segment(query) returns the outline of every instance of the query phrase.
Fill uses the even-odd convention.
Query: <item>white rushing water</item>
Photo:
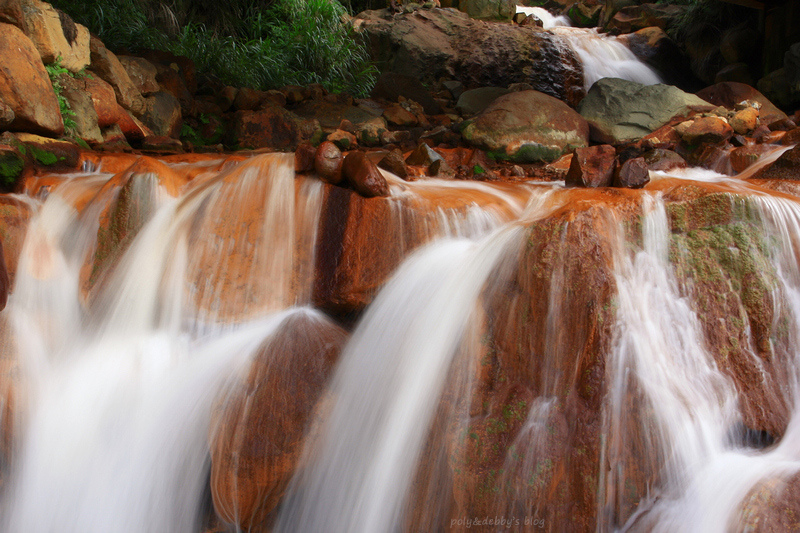
[[[602,34],[595,29],[573,28],[568,18],[564,16],[555,17],[545,9],[536,7],[517,6],[517,12],[532,14],[543,21],[544,28],[565,39],[580,59],[584,73],[584,85],[587,90],[599,79],[609,77],[625,79],[648,85],[660,83],[661,79],[657,72],[637,58],[633,52],[615,36]]]
[[[319,209],[319,184],[296,198],[291,156],[268,156],[237,167],[236,184],[243,194],[231,196],[224,183],[234,175],[222,173],[182,200],[170,198],[148,174],[132,187],[143,186],[144,195],[156,204],[150,217],[88,308],[81,291],[81,266],[94,247],[100,208],[86,207],[80,217],[71,204],[83,189],[68,183],[50,195],[31,223],[19,263],[15,288],[5,313],[13,327],[24,388],[17,386],[18,402],[27,408],[17,416],[19,435],[3,505],[2,530],[12,532],[93,532],[196,531],[200,528],[209,464],[207,437],[211,408],[216,392],[266,338],[275,333],[296,302],[290,283],[294,248],[301,237],[295,229],[295,205],[308,209],[314,232]],[[238,201],[259,199],[265,223],[259,242],[283,263],[264,259],[248,276],[269,276],[273,291],[258,302],[262,317],[247,322],[247,308],[239,309],[244,319],[239,325],[209,322],[209,312],[199,311],[186,284],[199,268],[211,286],[222,272],[206,268],[203,248],[188,249],[193,220],[203,222],[203,213],[214,213],[214,204],[225,201],[229,210]],[[289,235],[275,235],[274,227],[284,227]],[[306,288],[298,293],[306,302],[311,293]],[[202,329],[193,327],[201,317],[207,321]],[[317,238],[305,239],[313,250]],[[207,301],[216,302],[219,291]]]
[[[621,463],[628,446],[626,400],[634,383],[643,396],[649,415],[639,430],[654,435],[652,454],[662,463],[659,487],[651,487],[651,499],[640,503],[639,509],[622,529],[631,531],[686,532],[725,532],[735,527],[742,500],[758,482],[779,480],[800,470],[800,419],[796,410],[779,445],[764,452],[745,447],[732,436],[740,425],[739,398],[729,378],[719,370],[706,345],[698,319],[686,296],[681,295],[668,258],[670,232],[663,201],[645,195],[642,249],[629,256],[617,257],[618,314],[617,335],[611,370],[612,382],[608,418],[608,459],[611,464]],[[778,221],[788,239],[778,248],[784,256],[794,252],[790,235],[797,235],[800,209],[794,202],[777,202],[786,211],[775,217],[774,201],[765,199],[764,211]],[[784,259],[780,261],[791,269],[791,277],[782,275],[783,289],[792,295],[792,308],[797,318],[800,306],[797,265]],[[609,486],[620,490],[625,486],[624,471],[611,469]],[[616,494],[605,494],[607,504],[616,500]]]
[[[0,509],[0,530],[12,533],[202,532],[207,503],[211,407],[220,391],[245,368],[256,350],[298,312],[325,320],[310,304],[324,192],[321,183],[295,177],[288,155],[263,155],[200,175],[175,198],[151,174],[133,178],[132,192],[147,205],[141,229],[112,267],[89,288],[86,261],[94,259],[101,219],[114,194],[105,189],[79,210],[75,205],[111,175],[88,174],[61,185],[42,203],[32,201],[38,212],[30,223],[4,321],[6,358],[16,356],[20,367],[13,455]],[[330,382],[318,438],[309,443],[270,527],[281,532],[394,532],[410,526],[410,499],[435,420],[462,427],[471,401],[481,342],[482,297],[519,267],[531,226],[572,199],[595,201],[593,196],[571,195],[556,184],[516,186],[433,181],[393,185],[394,197],[385,201],[387,217],[409,235],[419,224],[421,237],[393,244],[402,254],[420,245],[397,269],[358,321]],[[598,486],[597,530],[723,532],[736,528],[742,501],[760,482],[780,481],[800,470],[800,411],[796,408],[778,445],[759,450],[732,436],[742,424],[741,395],[709,349],[687,280],[679,280],[671,262],[671,230],[664,199],[654,188],[640,192],[641,242],[626,241],[621,224],[612,242],[616,313],[612,348],[607,357],[600,470],[611,464]],[[789,318],[787,359],[787,404],[800,403],[796,358],[800,339],[800,207],[792,199],[776,197],[734,178],[683,170],[679,177],[750,195],[752,222],[762,228],[776,277],[774,304]],[[553,421],[563,414],[563,375],[540,377],[539,396],[532,398],[509,445],[525,451],[520,464],[501,455],[503,494],[495,494],[499,514],[512,516],[530,495],[530,481],[542,457],[553,454]],[[542,369],[576,356],[559,346],[572,281],[564,273],[568,255],[547,258],[551,267],[541,354],[516,353],[521,359],[537,357]],[[624,509],[632,431],[646,435],[653,475],[632,516]],[[432,492],[431,506],[441,506],[440,524],[452,505],[443,494]],[[617,220],[613,205],[598,204],[605,220]],[[608,507],[624,522],[608,524]],[[565,235],[567,224],[552,234],[555,240]]]

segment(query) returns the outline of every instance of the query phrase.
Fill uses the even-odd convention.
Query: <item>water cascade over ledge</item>
[[[575,52],[581,61],[584,75],[584,84],[586,91],[598,80],[606,77],[619,78],[648,85],[660,83],[661,79],[656,72],[636,57],[632,51],[615,36],[601,34],[595,29],[578,28],[572,27],[569,18],[563,15],[556,17],[543,8],[521,6],[517,5],[516,12],[533,15],[542,20],[544,28],[563,38]]]
[[[490,183],[425,179],[406,183],[387,173],[392,196],[369,199],[293,171],[291,154],[189,158],[106,156],[95,171],[31,179],[19,200],[32,212],[21,249],[13,252],[14,291],[0,318],[4,344],[0,368],[2,487],[0,529],[11,532],[436,531],[747,531],[757,526],[781,528],[800,507],[798,349],[800,345],[800,188],[791,183],[694,172],[654,173],[645,189],[566,189],[561,182]]]

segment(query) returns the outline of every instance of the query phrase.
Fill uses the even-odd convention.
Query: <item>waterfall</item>
[[[538,17],[544,24],[544,28],[563,38],[578,56],[583,66],[584,78],[584,85],[587,90],[599,79],[609,77],[624,79],[648,85],[660,83],[662,79],[655,71],[637,58],[629,48],[614,36],[601,34],[595,29],[573,28],[566,16],[555,17],[543,8],[533,7],[517,6],[517,11]]]
[[[645,189],[566,189],[561,182],[519,184],[390,179],[391,197],[367,200],[293,171],[291,154],[264,155],[174,164],[139,158],[125,172],[81,172],[27,201],[35,213],[28,227],[8,307],[0,315],[3,349],[0,359],[0,456],[4,461],[0,529],[11,532],[207,532],[215,510],[230,530],[373,532],[521,528],[561,531],[569,524],[581,531],[746,531],[761,519],[758,503],[800,474],[800,375],[797,370],[800,341],[800,204],[787,182],[780,193],[757,181],[694,170],[655,174]],[[259,406],[249,378],[280,381],[277,394],[293,394],[285,367],[296,363],[299,376],[311,371],[280,339],[295,336],[297,319],[352,329],[347,342],[302,405],[310,414],[290,440],[297,457],[282,464],[282,483],[265,489],[274,506],[255,518],[243,516],[236,491],[262,490],[238,430],[247,425],[254,438],[288,431],[255,415],[287,398],[266,395]],[[316,283],[325,271],[353,291],[326,302]],[[217,435],[231,429],[229,462],[216,462]],[[242,419],[218,420],[237,392],[242,394]],[[215,471],[229,477],[209,487]]]

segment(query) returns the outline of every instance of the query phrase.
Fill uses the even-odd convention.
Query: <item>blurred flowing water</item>
[[[563,405],[573,399],[569,359],[604,358],[597,462],[584,474],[591,524],[574,529],[641,531],[737,531],[743,499],[761,483],[786,480],[800,469],[796,349],[800,344],[800,210],[796,198],[731,178],[688,173],[656,176],[646,190],[612,194],[564,189],[561,183],[517,185],[431,181],[401,182],[391,176],[390,224],[419,229],[423,241],[382,243],[378,234],[369,241],[406,256],[358,320],[325,392],[327,408],[314,439],[305,441],[303,457],[269,526],[273,531],[384,531],[468,528],[458,521],[476,496],[453,480],[478,435],[473,428],[491,402],[481,400],[487,381],[503,384],[488,368],[501,356],[487,337],[501,319],[492,313],[499,295],[537,274],[527,255],[537,246],[552,269],[541,282],[547,293],[529,295],[541,309],[518,318],[520,331],[540,320],[542,339],[520,338],[513,356],[543,374],[526,385],[527,400],[516,402],[500,427],[509,437],[495,453],[498,467],[487,509],[512,520],[544,513],[555,497],[542,481],[561,451],[584,449],[556,438],[569,423]],[[64,181],[43,200],[30,200],[37,212],[27,231],[8,308],[2,314],[4,353],[18,361],[14,408],[2,428],[14,427],[11,458],[2,493],[2,530],[12,532],[203,531],[209,511],[209,434],[216,395],[245,370],[262,343],[278,334],[287,319],[298,314],[328,320],[311,306],[327,191],[319,181],[293,174],[291,155],[272,154],[202,169],[175,195],[157,174],[134,175],[112,192],[104,187],[113,174],[95,171]],[[746,197],[749,221],[768,237],[762,245],[776,278],[770,305],[787,323],[783,338],[767,347],[787,384],[778,390],[791,412],[776,445],[754,446],[743,429],[742,392],[721,365],[702,323],[692,282],[676,269],[675,219],[666,196],[691,183],[711,194]],[[566,275],[574,249],[546,248],[568,238],[582,209],[598,213],[597,233],[577,236],[609,250],[611,301],[608,354],[575,354],[564,349],[571,321],[569,297],[585,282]],[[140,201],[142,222],[119,257],[108,259],[96,255],[109,207],[120,198],[124,189]],[[629,482],[647,471],[647,492],[632,499]],[[533,235],[553,218],[565,221],[542,242]],[[534,526],[560,532],[570,524],[551,517]],[[646,442],[638,470],[629,469],[641,441]],[[585,270],[604,268],[599,251]]]
[[[587,90],[598,80],[606,77],[619,78],[648,85],[662,83],[659,74],[636,57],[628,47],[615,36],[598,33],[597,29],[572,27],[569,18],[563,15],[555,17],[543,8],[535,7],[517,6],[517,12],[533,15],[542,20],[544,29],[548,29],[565,40],[576,53],[582,64],[584,75],[584,85]]]

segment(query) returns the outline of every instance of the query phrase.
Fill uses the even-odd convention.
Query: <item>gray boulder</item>
[[[617,144],[637,140],[654,131],[668,122],[674,116],[688,113],[692,106],[708,107],[709,103],[698,97],[685,92],[673,86],[661,84],[647,86],[639,83],[615,78],[603,78],[595,83],[578,107],[578,112],[590,124],[592,140],[602,143]]]

